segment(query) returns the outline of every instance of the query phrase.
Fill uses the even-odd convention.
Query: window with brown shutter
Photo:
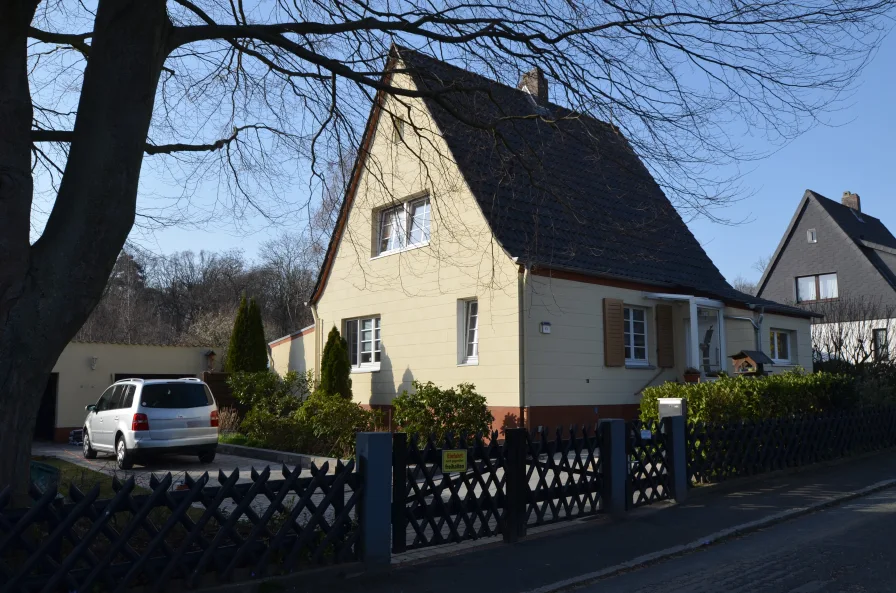
[[[670,305],[656,305],[657,359],[657,366],[664,368],[671,368],[675,366],[674,359],[673,318],[673,307]]]
[[[604,343],[605,363],[606,367],[620,367],[625,365],[624,328],[624,309],[622,299],[603,298]]]

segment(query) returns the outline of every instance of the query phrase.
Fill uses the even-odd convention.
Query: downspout
[[[518,276],[518,319],[519,327],[518,331],[519,339],[519,391],[520,395],[519,424],[520,427],[527,427],[526,391],[527,381],[526,350],[527,346],[526,319],[525,315],[526,311],[527,282],[530,270],[529,265],[520,265]]]
[[[750,322],[754,329],[754,333],[755,349],[760,352],[762,352],[761,328],[764,317],[764,306],[761,306],[758,322],[753,317],[731,316],[726,315],[724,319],[731,320],[737,320]],[[750,305],[751,309],[755,310],[756,305]]]
[[[318,314],[316,303],[305,303],[305,305],[310,307],[314,323],[314,331],[315,335],[314,344],[314,354],[315,358],[314,375],[315,383],[319,382],[320,378],[319,374],[320,360],[320,347],[321,335],[320,320]]]
[[[758,308],[759,314],[758,323],[753,323],[756,330],[756,350],[760,352],[764,352],[762,345],[763,344],[762,335],[762,326],[764,318],[764,305],[760,305]],[[755,311],[757,307],[756,305],[751,305],[750,308]]]

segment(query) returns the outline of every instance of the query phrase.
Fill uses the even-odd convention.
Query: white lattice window
[[[647,364],[648,360],[647,355],[647,320],[646,309],[633,307],[624,307],[624,335],[625,359],[627,364]]]
[[[345,324],[345,337],[347,342],[351,367],[355,369],[366,369],[375,370],[379,369],[381,358],[381,321],[379,317],[372,317],[347,320]]]
[[[431,206],[429,197],[424,197],[379,211],[378,230],[378,237],[376,255],[381,255],[427,244],[430,239],[431,213]]]

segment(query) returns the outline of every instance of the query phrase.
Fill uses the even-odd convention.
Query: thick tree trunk
[[[134,222],[138,181],[159,75],[167,53],[171,27],[163,0],[101,0],[98,6],[91,49],[80,98],[73,138],[57,198],[41,238],[32,246],[28,245],[32,191],[30,172],[30,144],[31,108],[26,75],[25,35],[34,11],[33,1],[0,0],[0,227],[1,260],[0,273],[0,489],[11,484],[19,498],[27,491],[29,458],[34,424],[47,377],[65,346],[83,324],[98,301],[115,261]]]

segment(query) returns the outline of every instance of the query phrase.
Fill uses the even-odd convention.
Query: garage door
[[[170,379],[191,378],[195,378],[195,374],[158,374],[136,373],[116,373],[114,377],[116,381],[127,379],[143,379],[147,380],[156,379]]]

